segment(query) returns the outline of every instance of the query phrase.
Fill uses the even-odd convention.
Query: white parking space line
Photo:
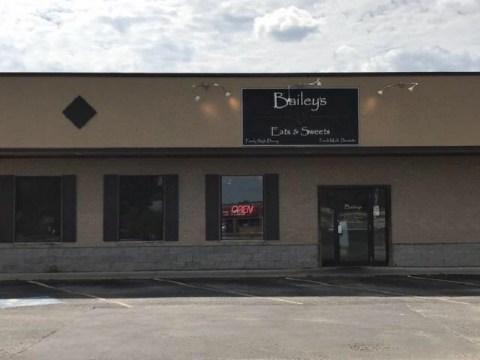
[[[298,305],[303,305],[303,303],[301,302],[285,299],[277,297],[267,297],[255,295],[250,294],[233,290],[214,287],[206,286],[199,286],[181,282],[177,281],[169,280],[165,279],[155,278],[154,281],[164,282],[186,287],[204,290],[207,290],[215,292],[224,293],[235,295],[237,295],[259,299],[264,299],[273,301]]]
[[[468,282],[458,281],[442,279],[433,278],[410,275],[408,277],[410,278],[424,280],[436,281],[441,282],[452,283],[456,284],[472,286],[476,287],[480,287],[480,284]]]
[[[344,288],[345,289],[370,292],[391,295],[406,297],[411,297],[421,299],[433,299],[441,301],[460,304],[467,305],[472,305],[471,303],[453,300],[441,297],[437,297],[431,296],[433,297],[424,296],[412,295],[404,293],[385,290],[374,289],[359,287],[340,285],[305,279],[291,278],[286,278],[286,280],[302,282],[310,283],[330,287]]]
[[[133,306],[126,303],[115,300],[112,300],[100,297],[82,292],[65,289],[52,286],[36,281],[26,281],[29,283],[39,286],[54,290],[59,291],[73,295],[79,295],[85,297],[90,298],[104,302],[114,304],[122,307],[129,308],[133,308]]]
[[[384,290],[371,289],[365,288],[354,287],[350,286],[333,284],[317,281],[305,279],[291,278],[287,277],[286,280],[302,282],[316,284],[325,286],[330,287],[334,287],[347,289],[352,290],[372,292],[385,294],[390,295],[394,295],[405,296],[406,294]]]
[[[406,307],[411,311],[430,321],[434,322],[437,325],[452,333],[453,334],[457,337],[471,344],[476,345],[476,343],[472,341],[468,338],[462,335],[462,334],[451,327],[442,322],[438,320],[433,316],[428,316],[426,312],[419,309],[415,309],[412,305],[406,304]]]

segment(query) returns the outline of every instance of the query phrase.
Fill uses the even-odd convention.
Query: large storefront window
[[[264,239],[264,234],[263,225],[264,221],[263,200],[263,176],[222,176],[221,183],[222,214],[221,221],[221,231],[222,239]]]
[[[15,182],[15,241],[20,242],[38,242],[61,241],[61,177],[51,176],[43,176],[41,177],[16,177]]]
[[[0,175],[0,243],[29,242],[76,242],[76,175],[50,176],[28,176]]]
[[[164,189],[162,176],[120,176],[119,181],[119,236],[120,240],[163,240],[164,228]]]
[[[157,240],[168,241],[178,241],[178,224],[179,214],[178,197],[179,193],[178,182],[178,175],[173,174],[167,175],[123,175],[109,174],[104,176],[104,208],[103,219],[104,241],[153,241]]]

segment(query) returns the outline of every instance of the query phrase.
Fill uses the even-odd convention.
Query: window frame
[[[64,230],[63,227],[63,205],[62,207],[63,185],[62,176],[48,175],[35,176],[35,175],[29,176],[31,175],[22,175],[18,176],[15,176],[14,181],[14,221],[14,234],[13,243],[59,243],[63,241]],[[58,220],[59,227],[59,231],[58,240],[43,240],[39,241],[25,240],[17,240],[18,233],[17,228],[17,220],[18,208],[17,204],[18,188],[18,181],[24,179],[44,179],[49,178],[57,180],[59,183],[59,189],[57,189],[59,193],[59,198],[54,200],[60,208],[58,208],[59,222]]]
[[[37,175],[23,174],[21,175],[0,175],[0,243],[23,244],[53,244],[71,242],[76,242],[77,222],[77,196],[76,175]],[[41,240],[35,241],[23,240],[17,240],[17,225],[16,221],[17,211],[17,193],[18,189],[17,182],[19,178],[58,178],[60,183],[59,200],[59,233],[58,240]]]
[[[222,176],[263,176],[263,240],[254,240],[232,239],[231,241],[240,244],[243,242],[251,243],[250,242],[256,243],[264,241],[280,241],[280,198],[279,173],[270,173],[249,175],[239,174],[232,175],[226,174],[211,174],[205,174],[205,241],[216,241],[231,242],[228,240],[222,240],[221,227],[222,211],[221,180]]]
[[[118,215],[118,242],[162,242],[166,241],[165,239],[166,225],[165,227],[166,218],[165,214],[166,210],[165,197],[166,193],[165,180],[165,175],[127,175],[118,175]],[[139,238],[121,238],[121,213],[120,215],[122,198],[121,195],[121,184],[122,178],[126,178],[128,177],[133,178],[131,177],[142,178],[140,177],[148,178],[153,177],[158,178],[162,178],[162,230],[161,239],[153,239],[151,240]]]
[[[267,240],[265,238],[266,228],[265,205],[266,200],[265,195],[265,190],[266,184],[265,179],[265,175],[223,175],[219,175],[219,196],[220,206],[219,233],[220,241],[233,241],[238,242],[245,241],[250,241],[254,242]],[[261,177],[262,181],[262,217],[261,215],[262,223],[262,233],[261,238],[254,238],[250,239],[246,238],[233,238],[227,239],[223,238],[222,224],[223,220],[223,177]]]
[[[128,243],[160,243],[178,241],[179,229],[179,177],[175,174],[103,174],[103,242]],[[120,239],[120,177],[137,177],[161,177],[163,181],[163,200],[162,207],[163,215],[162,224],[163,226],[162,239],[149,240],[145,239]]]

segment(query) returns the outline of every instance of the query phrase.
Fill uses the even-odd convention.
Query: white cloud
[[[480,0],[329,0],[227,0],[220,2],[212,0],[74,0],[18,0],[0,2],[0,71],[175,72],[279,72],[372,71],[480,71]]]
[[[459,53],[454,53],[440,47],[433,47],[417,50],[413,50],[396,48],[377,55],[362,54],[362,51],[357,48],[346,45],[338,47],[334,55],[336,66],[329,71],[349,71],[372,72],[435,72],[475,71],[479,71],[480,56],[476,55],[472,55],[466,51]],[[351,59],[357,59],[352,63]]]
[[[320,21],[316,19],[307,11],[293,6],[286,8],[280,8],[255,19],[254,24],[254,31],[257,36],[263,36],[268,35],[279,41],[294,41],[304,39],[309,33],[317,31]]]
[[[412,51],[405,49],[396,49],[389,51],[383,55],[375,56],[361,66],[361,70],[371,72],[412,71],[456,71],[461,68],[464,71],[473,71],[478,70],[478,65],[480,62],[480,57],[473,57],[466,52],[458,54],[449,52],[450,51],[437,47],[433,47],[417,51]]]
[[[456,12],[460,14],[466,14],[473,11],[480,11],[480,0],[437,0],[437,5],[440,9],[445,10],[451,10]]]
[[[19,50],[14,47],[10,46],[11,45],[0,44],[0,69],[14,69],[14,71],[27,71],[27,69],[22,61],[23,55]]]

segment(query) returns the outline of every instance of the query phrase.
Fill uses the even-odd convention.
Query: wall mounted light
[[[415,87],[419,85],[419,83],[417,82],[400,82],[392,84],[386,86],[376,92],[380,95],[383,95],[385,90],[395,87],[402,88],[407,88],[409,92],[413,92]]]
[[[198,89],[203,89],[203,91],[207,91],[211,88],[218,88],[222,90],[226,98],[227,97],[231,96],[231,93],[225,89],[226,88],[222,85],[217,83],[202,83],[198,84],[194,84],[192,87],[192,93],[196,102],[200,101],[201,97],[198,93]]]
[[[319,77],[315,81],[308,83],[300,83],[290,84],[288,87],[288,98],[290,98],[290,90],[293,88],[317,88],[321,86],[322,86],[322,84]]]

